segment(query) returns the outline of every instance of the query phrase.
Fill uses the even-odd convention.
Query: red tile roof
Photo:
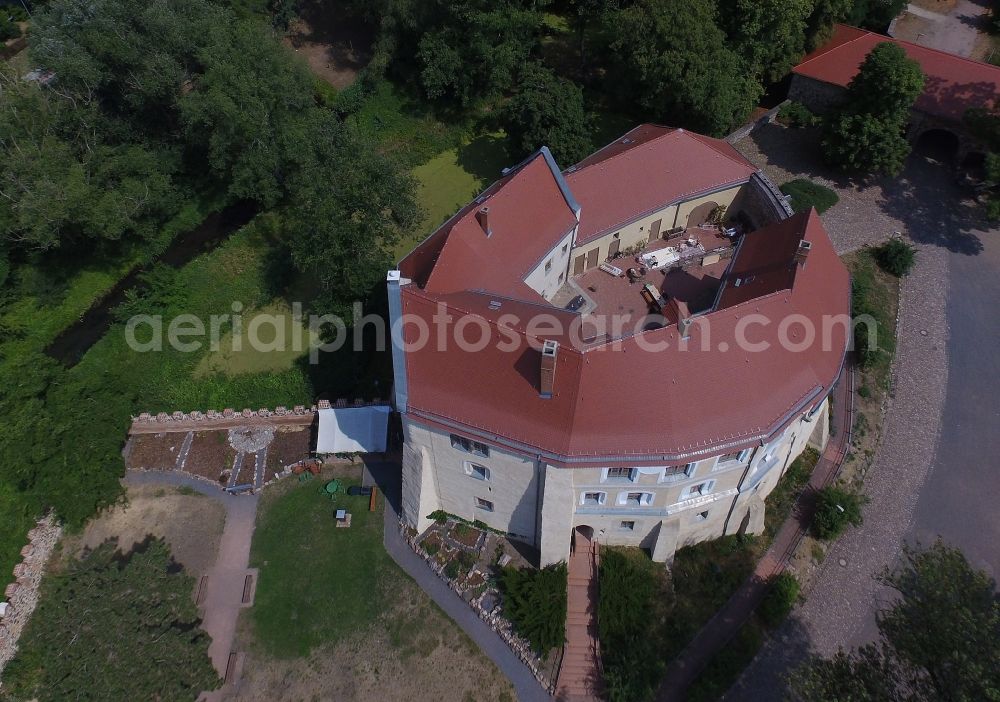
[[[688,131],[646,124],[641,125],[576,165],[565,171],[565,179],[582,208],[577,243],[586,243],[633,220],[679,200],[745,182],[758,170],[725,141],[703,136]]]
[[[416,281],[430,292],[445,293],[467,290],[481,290],[536,301],[545,301],[522,280],[555,244],[576,226],[577,218],[558,183],[559,173],[550,166],[545,153],[539,152],[515,168],[460,211],[406,257],[400,265],[403,274]],[[492,233],[488,236],[475,215],[483,207],[489,207],[488,224]]]
[[[926,76],[925,89],[916,102],[916,108],[928,114],[949,120],[960,121],[966,110],[973,107],[995,107],[1000,96],[1000,68],[945,52],[844,25],[836,25],[833,37],[828,43],[809,54],[793,69],[793,73],[821,81],[845,87],[857,73],[866,56],[879,43],[892,42],[902,47],[909,57],[917,61]]]
[[[849,279],[814,211],[759,230],[735,256],[732,271],[772,264],[790,265],[788,249],[803,239],[812,243],[807,266],[796,271],[787,287],[777,284],[769,292],[705,315],[693,326],[686,350],[680,347],[677,327],[672,325],[613,342],[594,345],[574,344],[568,336],[525,331],[526,322],[542,310],[565,322],[569,316],[562,310],[515,300],[500,300],[500,309],[490,309],[488,295],[477,293],[444,294],[412,284],[402,288],[403,313],[435,330],[433,317],[444,303],[454,318],[443,326],[450,340],[456,324],[467,326],[466,342],[476,342],[485,329],[485,342],[478,351],[463,351],[452,342],[443,350],[430,343],[407,350],[408,415],[422,421],[545,456],[556,465],[627,463],[661,465],[761,441],[822,399],[839,373],[848,336],[846,326],[834,326],[828,340],[797,351],[778,344],[783,332],[794,343],[804,341],[801,326],[781,327],[780,321],[793,313],[813,323],[818,334],[823,328],[822,316],[849,313]],[[560,339],[552,398],[539,397],[540,345],[547,338]],[[772,348],[763,352],[742,351],[737,343],[744,331],[749,342],[767,342]],[[406,343],[416,342],[418,324],[404,325]],[[503,326],[503,314],[519,317],[521,321]],[[644,346],[664,343],[665,350],[647,350]],[[762,315],[744,329],[748,315]]]

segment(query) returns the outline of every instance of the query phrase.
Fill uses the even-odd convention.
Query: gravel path
[[[784,696],[783,675],[809,653],[827,654],[871,640],[875,635],[874,612],[883,594],[873,581],[872,574],[895,561],[901,544],[911,533],[914,511],[936,452],[949,376],[947,305],[949,290],[949,259],[980,254],[984,237],[997,235],[978,229],[978,211],[959,197],[945,168],[914,155],[901,178],[858,187],[825,173],[809,174],[816,134],[772,126],[736,146],[780,184],[793,177],[809,177],[836,189],[842,201],[822,217],[838,251],[845,252],[883,239],[896,230],[909,236],[918,247],[917,266],[902,283],[893,394],[886,420],[883,443],[864,488],[871,500],[865,509],[865,526],[851,531],[831,548],[807,598],[757,657],[725,699],[781,700]]]
[[[427,566],[402,539],[398,526],[399,522],[400,468],[398,463],[385,462],[366,464],[366,484],[377,483],[386,498],[384,543],[387,551],[392,558],[452,620],[456,622],[512,683],[520,702],[551,702],[552,698],[539,684],[527,666],[520,661],[506,644],[473,610],[435,574]]]

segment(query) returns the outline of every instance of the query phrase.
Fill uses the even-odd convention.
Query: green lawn
[[[381,507],[374,513],[368,512],[368,498],[339,495],[334,502],[320,494],[325,479],[297,484],[285,494],[264,505],[252,545],[251,566],[260,570],[252,617],[257,639],[269,654],[278,657],[306,656],[316,646],[335,643],[376,620],[384,604],[382,580],[398,575],[397,568],[387,555],[382,544],[383,528]],[[345,508],[353,514],[351,528],[335,528],[334,508]]]

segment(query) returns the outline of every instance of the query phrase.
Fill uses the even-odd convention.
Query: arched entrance
[[[707,223],[710,219],[714,211],[719,207],[718,203],[712,201],[708,201],[697,206],[692,210],[688,216],[686,226],[689,227],[695,227]]]
[[[588,525],[581,525],[574,528],[572,536],[571,548],[574,553],[579,549],[586,551],[590,550],[591,544],[594,539],[594,528]]]
[[[953,164],[960,148],[960,138],[954,133],[946,129],[938,128],[932,128],[921,133],[914,146],[915,153],[929,160],[944,164]]]

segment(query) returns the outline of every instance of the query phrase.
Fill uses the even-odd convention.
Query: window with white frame
[[[465,472],[469,475],[479,480],[488,481],[490,480],[490,472],[487,467],[466,461],[465,464]]]
[[[620,492],[616,504],[630,507],[647,506],[653,503],[653,494],[648,492]]]
[[[491,501],[480,497],[476,497],[475,502],[476,508],[485,511],[490,512],[494,512],[494,503]]]
[[[624,520],[620,522],[619,529],[623,531],[635,531],[636,522],[632,520]]]
[[[625,468],[618,467],[614,468],[607,468],[603,470],[602,481],[625,481],[634,482],[636,475],[635,469],[631,468]]]
[[[715,466],[715,470],[731,468],[734,464],[744,462],[750,453],[750,449],[745,449],[741,451],[728,453],[718,457]]]
[[[697,465],[696,461],[683,465],[666,467],[660,479],[660,482],[676,482],[693,476]]]
[[[597,506],[604,505],[606,501],[606,492],[594,491],[592,492],[585,492],[581,493],[580,504],[586,506]]]
[[[484,457],[489,457],[489,448],[486,444],[451,433],[450,438],[451,444],[453,448]]]
[[[681,499],[685,499],[702,496],[710,494],[715,484],[715,480],[705,481],[687,487],[682,494]]]

